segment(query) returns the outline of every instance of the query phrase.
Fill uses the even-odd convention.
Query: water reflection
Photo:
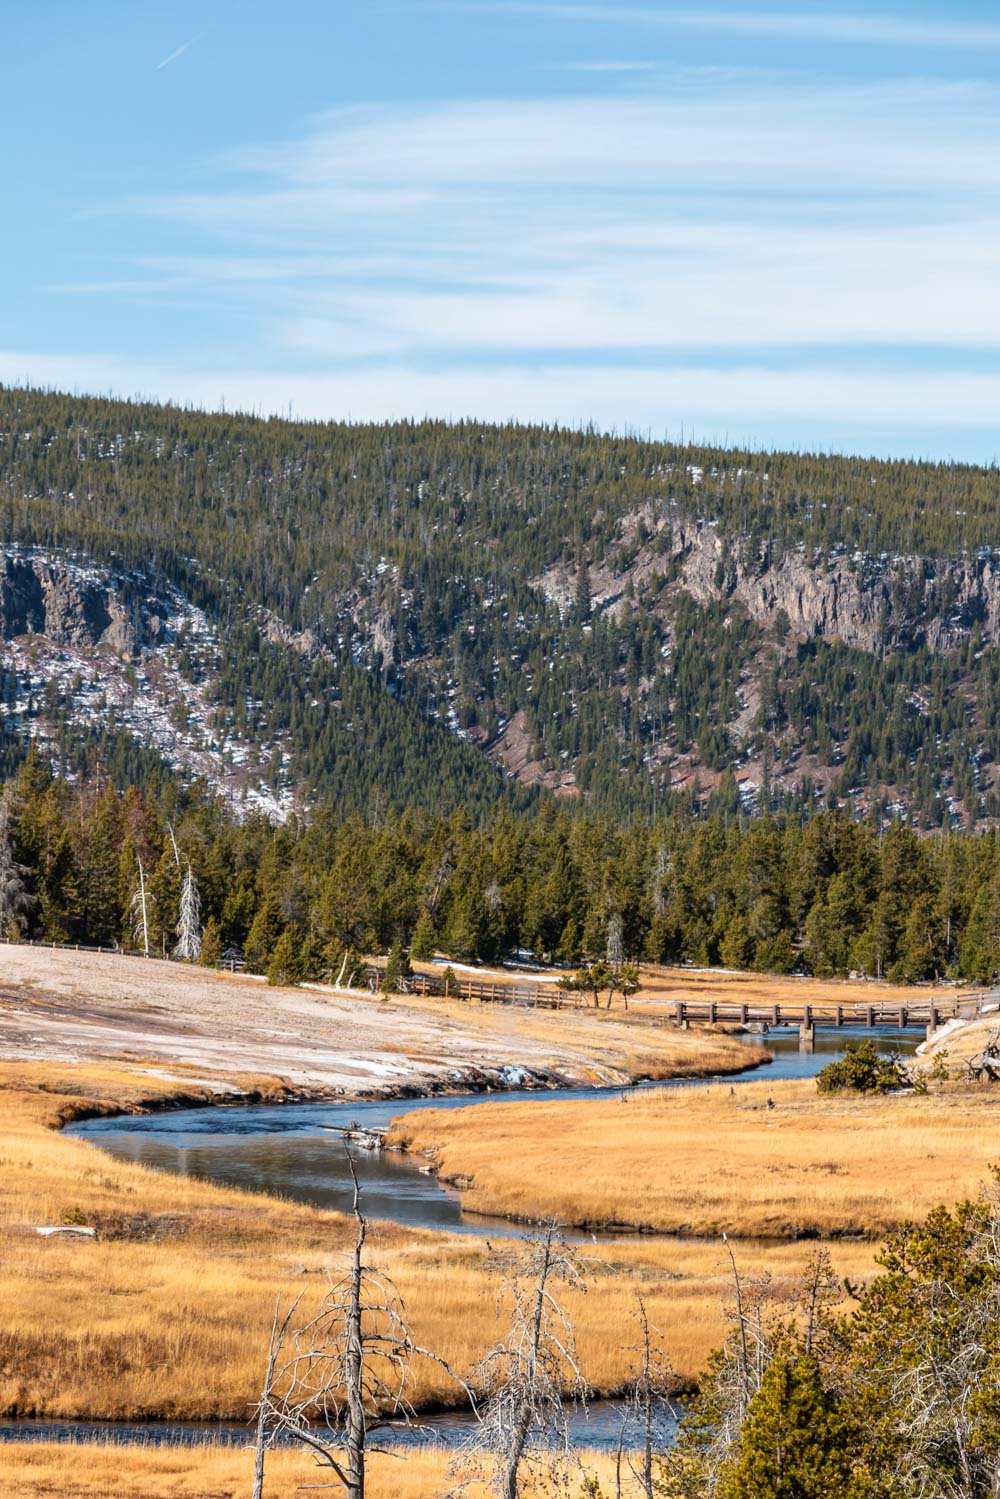
[[[580,1088],[551,1093],[525,1090],[413,1100],[211,1107],[135,1117],[86,1121],[72,1127],[72,1133],[87,1137],[122,1159],[219,1183],[343,1211],[350,1209],[352,1192],[341,1136],[328,1127],[385,1126],[394,1118],[428,1108],[456,1108],[484,1103],[605,1098],[657,1088],[692,1086],[677,1081],[617,1090]],[[374,1219],[390,1219],[404,1226],[501,1237],[524,1231],[501,1220],[463,1214],[458,1196],[408,1157],[353,1149],[367,1214]],[[775,1058],[767,1067],[729,1079],[735,1087],[753,1079],[807,1078],[844,1050],[846,1039],[872,1035],[881,1049],[914,1050],[921,1033],[884,1028],[874,1032],[817,1031],[815,1053],[799,1053],[798,1030],[772,1031],[767,1037],[745,1037],[747,1046],[765,1047]]]
[[[191,1447],[195,1446],[248,1447],[254,1442],[251,1426],[234,1423],[186,1422],[109,1422],[19,1418],[0,1420],[0,1445],[6,1442],[96,1443],[114,1446]],[[469,1410],[427,1416],[410,1428],[400,1422],[381,1428],[377,1434],[377,1444],[396,1447],[441,1446],[455,1450],[473,1438],[476,1420]],[[567,1410],[566,1419],[572,1446],[609,1450],[617,1446],[621,1430],[622,1414],[612,1402],[600,1401],[586,1407]],[[658,1438],[669,1444],[678,1419],[676,1411],[672,1418],[658,1422]],[[625,1447],[634,1445],[639,1435],[634,1419],[625,1426]]]

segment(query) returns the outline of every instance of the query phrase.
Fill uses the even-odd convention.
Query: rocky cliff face
[[[156,611],[130,604],[119,587],[110,581],[103,581],[69,565],[42,558],[7,553],[0,562],[0,630],[6,641],[28,635],[42,635],[57,646],[79,648],[106,646],[119,656],[133,657],[146,639],[157,639],[163,622]]]
[[[955,650],[977,625],[985,642],[1000,644],[1000,550],[940,560],[911,555],[870,557],[788,551],[773,558],[766,544],[751,554],[744,540],[728,538],[710,523],[661,523],[623,571],[592,570],[592,595],[595,606],[616,610],[626,607],[623,593],[630,580],[635,588],[667,573],[702,605],[721,600],[742,605],[754,621],[768,627],[783,613],[793,635],[803,639],[826,639],[875,653],[887,647],[925,645],[932,651]],[[534,582],[566,608],[575,596],[575,577],[555,571]],[[641,516],[624,529],[623,540],[628,541]]]

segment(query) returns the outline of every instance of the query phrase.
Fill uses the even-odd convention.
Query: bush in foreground
[[[897,1053],[880,1053],[872,1039],[848,1042],[845,1055],[822,1069],[816,1078],[819,1092],[826,1093],[849,1090],[867,1094],[882,1094],[899,1090],[910,1083],[906,1069]]]

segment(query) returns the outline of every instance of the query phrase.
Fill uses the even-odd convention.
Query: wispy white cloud
[[[144,208],[218,240],[218,252],[189,258],[182,273],[206,283],[272,283],[266,318],[275,347],[323,357],[511,355],[812,346],[1000,346],[1000,304],[993,293],[1000,270],[1000,159],[992,147],[1000,117],[1000,93],[988,87],[916,83],[818,90],[726,86],[664,98],[479,102],[343,111],[319,119],[299,142],[229,160],[238,171],[232,190],[145,200]]]
[[[663,192],[747,192],[832,194],[836,192],[1000,190],[1000,155],[993,147],[1000,122],[1000,91],[983,84],[916,81],[852,86],[734,86],[729,79],[712,89],[701,76],[686,86],[679,79],[657,97],[584,99],[490,100],[338,111],[319,119],[307,137],[276,148],[235,153],[228,162],[234,169],[279,180],[290,211],[297,211],[296,194],[331,194],[328,211],[342,200],[346,215],[371,205],[392,209],[402,193],[411,200],[446,189],[492,190],[505,184],[524,196],[533,188]],[[221,194],[216,212],[262,200],[259,194]],[[283,206],[263,196],[272,217]]]
[[[957,20],[939,21],[916,17],[826,11],[806,12],[742,9],[685,8],[560,2],[556,0],[471,0],[461,7],[543,17],[573,22],[591,22],[762,36],[816,42],[831,42],[970,51],[1000,49],[1000,25]]]
[[[981,351],[1000,349],[1000,154],[1000,89],[984,84],[913,81],[806,87],[795,81],[657,73],[653,87],[627,97],[474,100],[339,110],[315,119],[300,139],[226,156],[202,193],[152,195],[118,209],[171,223],[188,254],[145,258],[133,267],[168,299],[180,288],[185,308],[236,305],[249,356],[203,375],[166,367],[67,365],[79,384],[280,410],[291,400],[303,414],[378,417],[432,413],[690,429],[745,438],[808,423],[818,442],[836,423],[888,421],[918,438],[922,429],[995,424],[1000,378],[980,371]],[[921,372],[931,347],[948,376]],[[888,377],[873,365],[872,349],[904,375]],[[47,379],[44,360],[27,371]]]
[[[182,56],[194,45],[198,39],[197,37],[188,40],[165,57],[157,64],[155,70],[160,70],[168,66],[177,60]]]
[[[936,231],[755,228],[737,223],[684,229],[666,223],[637,225],[633,242],[628,227],[564,248],[557,234],[531,248],[531,274],[487,287],[366,286],[357,282],[310,295],[301,313],[288,319],[280,331],[286,345],[324,356],[361,357],[391,349],[399,355],[432,347],[442,353],[551,355],[572,351],[685,353],[702,349],[783,349],[822,345],[830,350],[884,346],[1000,347],[1000,306],[992,292],[1000,273],[1000,216]]]

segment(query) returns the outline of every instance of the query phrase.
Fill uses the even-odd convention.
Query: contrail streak
[[[193,38],[182,45],[172,52],[156,65],[156,70],[161,70],[179,58],[193,45],[197,38]]]

